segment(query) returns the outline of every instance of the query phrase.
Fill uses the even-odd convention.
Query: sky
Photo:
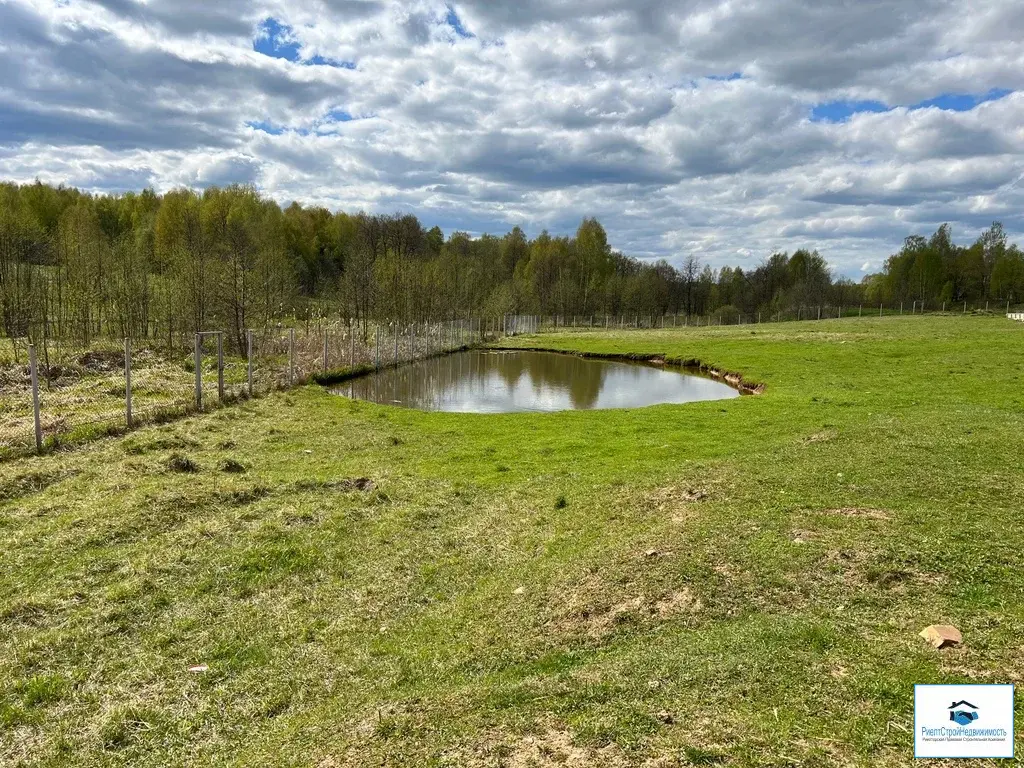
[[[817,247],[839,273],[855,278],[878,269],[908,234],[929,234],[948,221],[958,242],[968,242],[997,219],[1016,240],[1024,228],[1024,3],[1019,0],[631,0],[472,0],[448,3],[425,0],[0,0],[0,179],[62,183],[102,192],[249,183],[275,199],[350,211],[415,213],[426,226],[498,235],[519,224],[529,233],[571,234],[585,215],[600,219],[614,248],[641,258],[664,257],[677,264],[691,254],[714,266],[754,267],[775,250]]]

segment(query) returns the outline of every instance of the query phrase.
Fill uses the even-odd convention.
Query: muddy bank
[[[767,389],[765,384],[746,380],[741,373],[724,370],[718,366],[707,364],[695,358],[675,358],[660,354],[611,353],[584,352],[542,347],[492,347],[496,351],[526,351],[556,353],[591,359],[640,363],[657,366],[677,368],[687,371],[700,373],[724,382],[746,395],[761,395]]]

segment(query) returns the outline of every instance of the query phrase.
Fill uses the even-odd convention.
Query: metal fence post
[[[350,324],[349,330],[350,336],[350,367],[355,368],[355,330]]]
[[[126,425],[130,430],[133,426],[132,393],[131,366],[131,357],[130,340],[125,338],[124,343],[125,367],[124,365],[126,389],[125,387]]]
[[[375,324],[375,338],[376,342],[375,347],[376,348],[375,355],[375,369],[379,369],[380,365],[380,328],[379,324]]]
[[[34,344],[30,344],[28,348],[29,354],[29,361],[33,403],[34,424],[35,442],[37,451],[41,452],[43,447],[39,393],[38,371],[36,351]]]
[[[195,337],[194,356],[195,380],[195,399],[197,410],[202,411],[202,345],[202,338],[200,333],[196,333]]]
[[[323,342],[323,373],[326,375],[328,368],[328,331],[325,327],[324,331]]]
[[[218,401],[223,404],[225,391],[224,382],[224,377],[223,332],[217,332],[217,350],[218,382]]]
[[[247,385],[249,397],[252,397],[253,393],[253,332],[251,329],[246,331],[247,341]]]
[[[395,325],[394,355],[394,364],[397,366],[399,359],[399,343],[400,331],[398,322],[396,320]]]
[[[289,330],[289,385],[294,387],[295,379],[295,330],[293,328]]]

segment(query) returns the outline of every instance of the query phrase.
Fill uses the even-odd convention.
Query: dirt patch
[[[576,745],[571,734],[567,731],[551,728],[540,734],[523,737],[520,741],[510,746],[503,764],[509,768],[545,768],[549,766],[559,766],[563,768],[616,768],[628,766],[631,764],[618,746],[614,743],[600,748]]]
[[[704,607],[701,602],[687,587],[667,593],[654,603],[651,611],[661,619],[667,619],[683,613],[698,612]]]
[[[706,489],[687,486],[668,486],[657,489],[650,494],[650,501],[660,509],[664,508],[666,504],[676,503],[691,504],[707,500],[710,494]]]
[[[678,523],[684,523],[692,517],[694,506],[709,499],[711,494],[709,490],[703,487],[698,487],[684,484],[667,486],[655,489],[646,495],[645,501],[647,505],[671,517],[672,521]]]
[[[673,768],[677,766],[702,763],[681,762],[678,756],[664,756],[646,757],[628,754],[615,741],[601,746],[579,744],[570,731],[550,717],[546,717],[536,724],[537,732],[517,737],[501,732],[492,731],[474,745],[447,753],[443,764],[471,768],[609,768]],[[319,768],[341,768],[341,764],[333,763]]]
[[[633,625],[640,626],[682,615],[699,613],[704,606],[688,587],[684,586],[658,593],[644,593],[628,596],[616,592],[616,587],[597,577],[590,577],[576,589],[568,592],[568,596],[548,625],[557,632],[567,634],[582,634],[594,638],[602,638],[622,626]]]
[[[829,549],[825,552],[812,579],[822,582],[838,582],[844,585],[844,589],[868,590],[874,592],[892,592],[901,593],[907,590],[942,586],[947,579],[943,574],[922,571],[912,564],[895,562],[885,552],[854,548]]]

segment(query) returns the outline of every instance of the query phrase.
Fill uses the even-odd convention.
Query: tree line
[[[944,301],[1019,300],[1024,292],[1024,258],[997,223],[970,246],[955,246],[947,224],[928,239],[913,235],[886,263],[884,271],[858,283],[834,275],[816,249],[772,254],[754,269],[727,267],[715,270],[692,255],[677,268],[665,261],[641,261],[613,250],[599,221],[585,218],[573,237],[542,233],[531,241],[518,226],[501,237],[426,229],[415,216],[336,212],[293,204],[283,208],[247,186],[101,196],[37,182],[29,185],[0,184],[0,329],[10,337],[44,334],[87,341],[98,334],[141,338],[223,328],[240,348],[246,328],[262,328],[292,317],[330,316],[364,325],[371,320],[423,321],[512,314],[573,315],[716,315],[726,323],[740,315],[767,314],[820,305],[847,306],[919,300],[935,306]]]

